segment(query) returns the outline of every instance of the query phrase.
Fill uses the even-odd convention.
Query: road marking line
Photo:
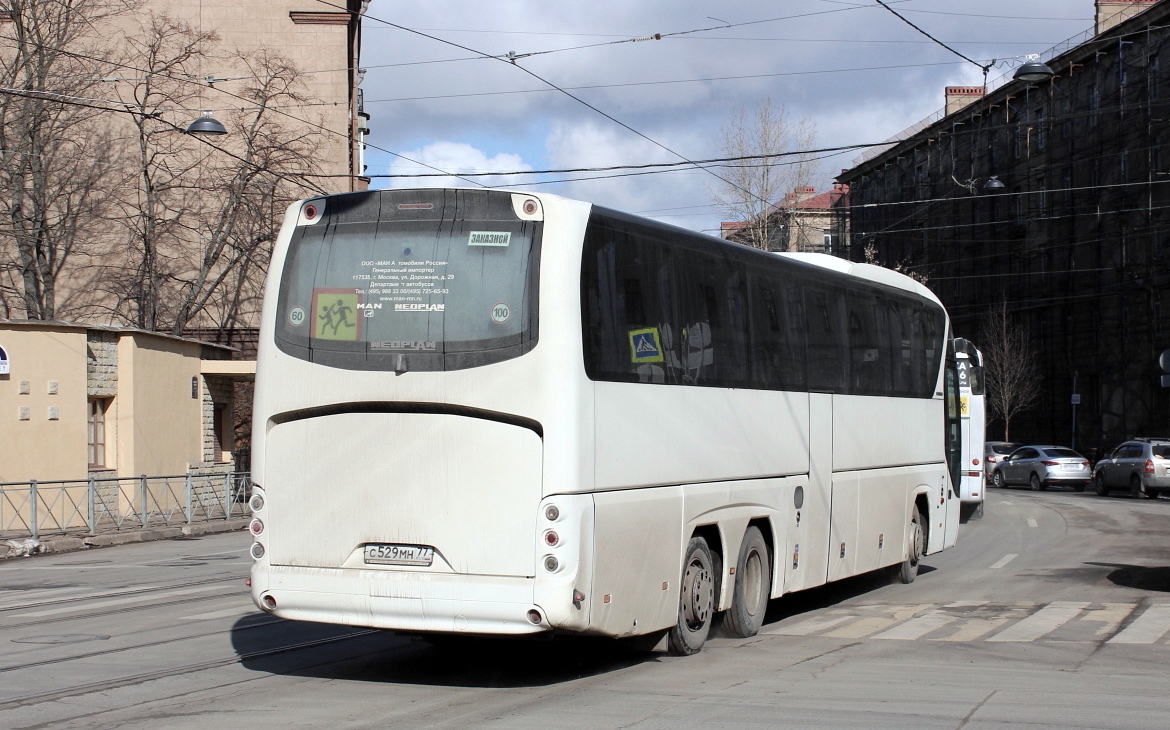
[[[1003,501],[999,503],[1007,506],[1014,506],[1014,502],[1008,501]]]
[[[1170,628],[1170,604],[1157,604],[1150,607],[1125,629],[1105,643],[1138,644],[1150,644],[1159,640]]]
[[[788,627],[783,627],[766,632],[769,634],[800,636],[808,635],[831,627],[856,618],[854,615],[845,615],[833,618],[817,618],[809,619]]]
[[[932,612],[913,619],[903,624],[876,635],[873,639],[896,640],[914,640],[939,629],[954,621],[955,617],[944,615],[946,614]]]
[[[241,603],[227,609],[199,614],[180,617],[178,620],[190,620],[194,621],[219,619],[246,615],[250,613],[258,611],[253,603],[250,601],[246,603]]]
[[[945,605],[944,608],[974,608],[989,604],[989,601],[969,601],[966,600],[962,601],[957,601]]]
[[[1034,614],[1028,617],[987,639],[990,642],[1026,642],[1041,638],[1075,617],[1090,603],[1086,602],[1053,602]]]
[[[1038,527],[1038,523],[1036,519],[1034,518],[1028,518],[1027,521],[1029,527],[1034,527],[1032,528]]]
[[[136,602],[157,602],[176,596],[216,591],[222,591],[224,586],[210,585],[158,593],[146,593],[119,599],[105,601],[80,603],[70,606],[25,613],[20,615],[32,617],[41,617],[73,612],[84,614],[96,609]]]
[[[1018,554],[1007,554],[995,563],[990,566],[989,565],[989,569],[998,569],[1002,568],[1018,556]]]

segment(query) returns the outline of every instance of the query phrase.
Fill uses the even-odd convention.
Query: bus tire
[[[908,555],[904,561],[894,567],[894,574],[898,581],[904,584],[908,584],[914,582],[918,572],[920,560],[925,553],[925,534],[922,517],[916,505],[911,513],[909,538],[907,542],[907,549]]]
[[[762,626],[770,597],[772,568],[768,547],[758,527],[751,526],[745,533],[738,558],[731,607],[724,615],[723,626],[727,633],[733,637],[746,638],[756,635]]]
[[[668,645],[670,653],[677,656],[693,655],[702,649],[711,629],[715,605],[715,579],[712,556],[705,539],[701,537],[691,537],[683,564],[678,618],[675,626],[668,633]]]

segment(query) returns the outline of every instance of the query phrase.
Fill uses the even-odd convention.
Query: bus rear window
[[[517,220],[507,194],[459,190],[461,196],[486,198],[468,202],[439,199],[431,203],[396,203],[393,191],[383,191],[346,210],[325,211],[318,224],[298,227],[293,236],[281,282],[276,338],[279,348],[288,353],[319,364],[355,370],[433,371],[466,369],[517,357],[533,348],[537,337],[537,279],[539,264],[539,222]],[[450,216],[452,209],[488,214],[475,218]]]

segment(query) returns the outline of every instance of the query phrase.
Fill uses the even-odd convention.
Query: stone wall
[[[229,426],[227,430],[231,432],[230,425],[232,416],[231,409],[234,398],[234,389],[232,381],[226,378],[211,376],[204,376],[202,392],[202,421],[203,425],[202,438],[203,463],[218,463],[220,454],[216,453],[216,441],[214,411],[217,404],[225,408],[225,419]],[[220,450],[231,450],[231,443],[220,443]]]
[[[114,397],[117,393],[117,334],[113,332],[94,330],[87,330],[87,394],[91,397]]]

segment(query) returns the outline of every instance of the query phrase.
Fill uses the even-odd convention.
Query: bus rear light
[[[256,560],[260,560],[264,556],[265,552],[265,548],[262,544],[257,542],[252,544],[250,551],[251,556]]]
[[[560,542],[559,536],[554,530],[549,530],[544,533],[544,540],[547,545],[551,547],[557,546]]]
[[[539,207],[536,201],[532,199],[528,199],[523,202],[522,207],[525,214],[529,215],[533,215],[537,213],[539,209]]]
[[[980,461],[978,458],[973,458],[972,461],[972,465],[977,466],[979,465]]]
[[[585,595],[579,589],[574,589],[573,594],[573,603],[578,604],[582,603],[585,599]]]
[[[559,561],[555,556],[549,555],[544,558],[544,567],[549,572],[556,572],[559,568]]]
[[[303,210],[303,214],[306,220],[313,220],[317,217],[318,211],[315,205],[310,204],[305,206]]]
[[[258,512],[262,510],[265,505],[263,497],[259,494],[254,494],[249,501],[249,507],[254,512]]]
[[[545,512],[545,516],[547,520],[555,522],[560,516],[560,512],[559,508],[555,505],[550,504],[546,507]]]
[[[261,599],[263,607],[267,610],[274,610],[276,607],[276,600],[270,595],[265,594]]]
[[[530,622],[535,625],[540,625],[542,618],[541,613],[535,609],[530,609],[527,613],[527,617]]]
[[[258,536],[263,533],[265,527],[263,522],[259,519],[253,519],[249,525],[249,530],[254,536]]]

